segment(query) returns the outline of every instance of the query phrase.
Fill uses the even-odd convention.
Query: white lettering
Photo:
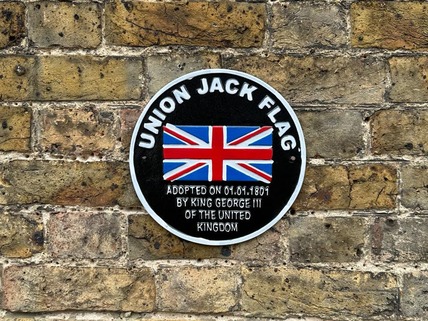
[[[159,128],[162,124],[162,122],[158,119],[152,116],[149,116],[148,120],[151,122],[146,122],[143,127],[149,131],[155,134],[158,134],[159,131],[158,126]]]
[[[181,91],[177,89],[176,88],[173,92],[173,94],[175,98],[178,103],[178,104],[182,104],[184,100],[189,100],[191,97],[185,85],[183,85],[180,87]]]
[[[157,109],[154,109],[153,112],[153,114],[157,116],[159,119],[164,120],[166,119],[166,115],[162,113],[162,112]]]
[[[232,85],[238,86],[239,85],[239,81],[235,79],[232,78],[227,80],[225,85],[226,89],[226,92],[229,94],[236,94],[239,90],[238,88],[234,87],[232,89]]]
[[[170,113],[175,110],[175,104],[174,100],[170,97],[166,97],[162,99],[159,105],[160,108],[166,113]]]
[[[141,133],[140,137],[141,139],[139,142],[139,147],[145,148],[149,149],[154,147],[155,142],[155,138],[151,135],[145,133]]]
[[[200,198],[196,197],[198,198],[190,198],[190,206],[195,207],[206,207],[211,208],[213,203],[211,198]]]
[[[272,107],[275,102],[271,97],[267,96],[264,97],[264,98],[258,105],[259,108],[262,109],[266,107],[269,109]]]
[[[214,77],[212,80],[212,82],[210,88],[210,93],[212,93],[216,91],[220,91],[218,92],[223,93],[224,91],[223,86],[219,77]]]
[[[188,219],[194,218],[196,215],[196,210],[186,210],[185,213],[185,218]]]
[[[218,218],[221,220],[248,220],[251,218],[251,214],[250,211],[246,210],[218,210]]]
[[[224,208],[251,208],[250,198],[218,198],[216,199],[215,200],[215,206],[219,208],[223,207]]]
[[[237,232],[238,230],[238,222],[197,222],[197,231],[200,232],[227,232],[225,233],[233,232]]]
[[[206,78],[202,78],[201,81],[202,87],[198,89],[197,90],[197,91],[199,95],[203,95],[207,93],[208,93],[208,89],[209,89],[207,80]]]
[[[267,114],[272,123],[276,123],[276,120],[275,115],[279,113],[280,112],[280,108],[281,107],[277,106]]]
[[[293,149],[297,146],[296,141],[294,137],[290,135],[289,135],[282,137],[281,141],[281,145],[284,150],[286,151],[292,149]],[[291,147],[290,145],[291,143]]]
[[[257,87],[253,86],[251,86],[247,83],[245,82],[242,87],[239,93],[240,98],[241,97],[244,97],[246,94],[248,102],[253,100],[252,94],[256,89],[257,91]]]
[[[177,207],[183,207],[187,206],[188,198],[189,197],[177,197],[176,200]]]
[[[286,133],[288,129],[290,129],[291,126],[290,126],[289,122],[277,122],[279,123],[275,123],[275,127],[278,128],[278,135],[281,137]]]

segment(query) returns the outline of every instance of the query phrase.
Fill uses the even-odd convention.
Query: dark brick
[[[300,217],[298,218],[292,218],[288,234],[291,256],[291,260],[295,262],[309,263],[332,262],[355,262],[360,260],[364,252],[365,240],[368,229],[365,218],[342,218],[338,217],[324,218]]]
[[[22,40],[26,35],[25,16],[25,4],[21,2],[0,2],[0,49],[5,48],[16,45],[19,45]]]
[[[59,213],[51,215],[47,226],[49,238],[49,242],[48,249],[50,254],[55,257],[92,258],[113,258],[119,256],[121,252],[121,218],[118,214],[100,213],[69,212],[67,213]]]

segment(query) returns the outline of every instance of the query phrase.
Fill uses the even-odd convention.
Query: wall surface
[[[41,1],[0,1],[0,320],[279,320],[427,320],[428,316],[428,2],[407,1],[226,1]],[[158,226],[142,208],[132,188],[128,166],[129,143],[133,125],[150,97],[170,80],[193,70],[218,67],[245,71],[260,78],[279,90],[295,109],[304,130],[308,155],[307,175],[300,196],[288,214],[268,232],[250,241],[233,246],[211,247],[184,242]]]

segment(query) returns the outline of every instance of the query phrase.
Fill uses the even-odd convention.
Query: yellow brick
[[[387,209],[394,208],[396,199],[397,189],[397,174],[395,169],[388,166],[377,164],[372,165],[352,166],[348,167],[344,166],[314,166],[308,167],[302,189],[293,207],[297,210],[322,209]]]
[[[349,207],[350,197],[350,188],[347,169],[345,166],[315,166],[311,167],[308,167],[305,176],[303,187],[296,201],[293,206],[296,210],[317,209],[345,209]]]
[[[25,27],[25,4],[18,2],[0,2],[0,48],[4,48],[15,45],[18,45],[24,36],[26,32]]]
[[[12,107],[0,106],[0,150],[7,151],[30,151],[31,122],[31,109],[24,107]]]
[[[101,268],[63,267],[47,266],[11,266],[5,269],[3,273],[4,308],[11,311],[34,312],[74,310],[123,311],[147,312],[154,310],[155,298],[155,290],[154,277],[150,269],[146,268],[135,269]]]
[[[374,164],[373,165],[353,166],[349,169],[349,178],[351,186],[351,190],[350,195],[351,199],[350,206],[351,209],[391,209],[395,207],[397,191],[397,173],[395,169],[386,165]]]
[[[221,2],[165,2],[158,3],[154,2],[132,1],[127,2],[115,1],[107,4],[106,9],[106,39],[108,44],[116,45],[139,46],[165,45],[212,46],[217,47],[221,46],[234,47],[260,47],[263,43],[265,28],[264,24],[266,13],[265,4],[255,3],[250,4],[225,1]]]
[[[5,257],[14,258],[25,258],[30,257],[34,254],[42,251],[44,242],[42,216],[37,214],[27,215],[16,213],[3,212],[0,216],[0,255]]]
[[[12,161],[0,166],[0,204],[28,204],[32,203],[89,206],[110,206],[118,204],[124,206],[139,206],[140,204],[133,191],[127,163],[111,162],[91,162],[87,163],[75,162],[33,161]]]
[[[17,101],[27,100],[32,98],[32,94],[34,77],[35,59],[31,57],[21,56],[2,56],[0,59],[0,100],[12,101],[16,100]]]
[[[38,74],[39,78],[37,97],[42,100],[119,100],[138,99],[141,95],[141,86],[139,77],[142,75],[142,63],[140,60],[131,58],[106,58],[83,56],[51,56],[47,57],[40,57],[40,65]]]
[[[366,48],[371,47],[391,49],[424,49],[428,48],[428,25],[427,21],[428,9],[426,2],[418,2],[412,1],[408,2],[388,1],[360,1],[352,4],[351,9],[351,25],[352,29],[351,42],[353,46]]]
[[[386,77],[386,64],[382,61],[372,57],[361,58],[345,57],[330,57],[310,56],[300,57],[269,54],[266,58],[259,55],[251,56],[235,56],[224,59],[223,66],[230,69],[240,70],[254,75],[267,82],[277,90],[290,102],[309,102],[362,104],[383,102],[384,98]]]

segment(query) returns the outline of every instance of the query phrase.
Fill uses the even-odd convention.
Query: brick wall
[[[308,318],[312,320],[424,320],[428,318],[428,38],[428,3],[412,1],[252,1],[244,2],[218,1],[70,1],[0,1],[0,302],[0,320],[244,320]],[[304,130],[309,158],[303,190],[290,212],[272,229],[252,241],[232,246],[210,247],[184,242],[158,226],[141,208],[131,185],[127,161],[132,128],[151,95],[175,77],[197,69],[222,67],[240,70],[256,75],[280,91],[295,109]]]

